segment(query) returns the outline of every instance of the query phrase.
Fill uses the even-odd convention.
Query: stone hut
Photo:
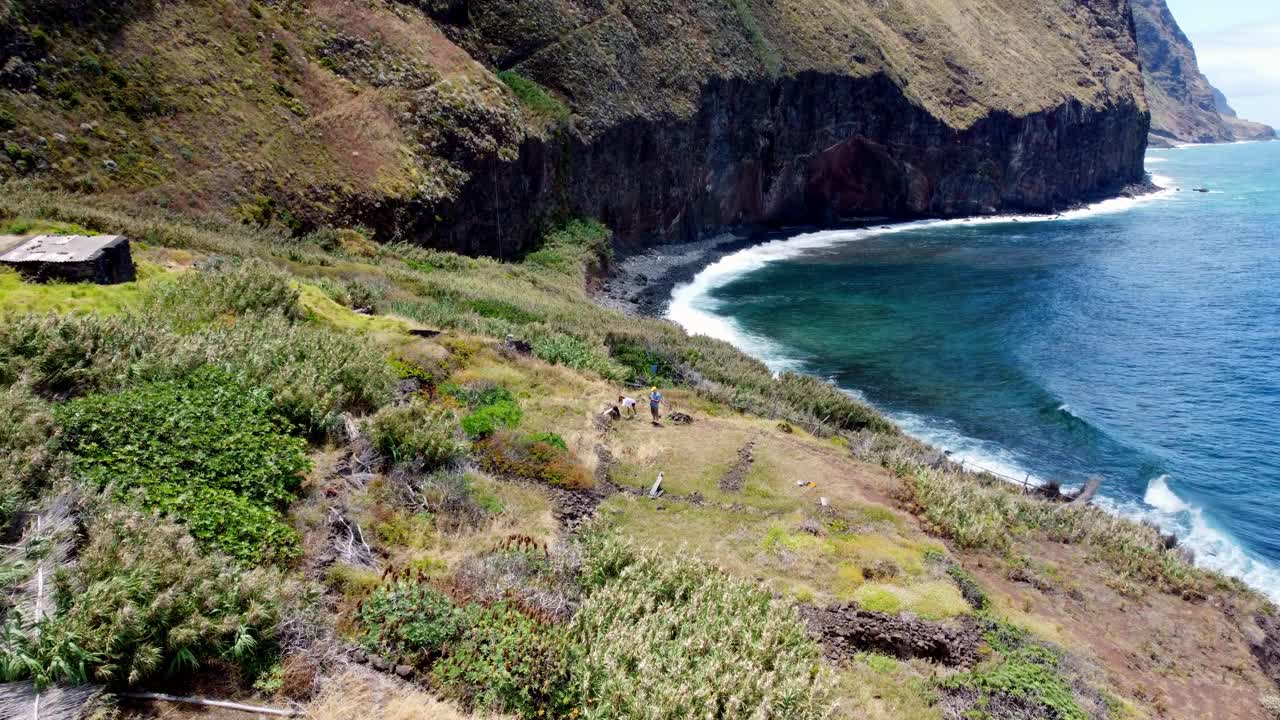
[[[0,256],[0,264],[16,269],[24,278],[37,281],[92,282],[100,284],[113,284],[136,280],[135,268],[131,255],[128,238],[118,235],[83,236],[79,235],[40,235],[24,242]]]

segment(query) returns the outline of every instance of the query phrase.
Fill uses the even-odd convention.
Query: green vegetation
[[[38,393],[56,397],[120,389],[136,383],[183,377],[208,364],[240,376],[246,383],[267,389],[278,412],[312,435],[324,433],[334,425],[343,411],[376,408],[389,399],[396,376],[384,358],[354,337],[293,318],[301,311],[286,299],[289,287],[277,280],[278,273],[261,268],[227,273],[211,270],[209,278],[185,272],[180,279],[157,283],[140,301],[141,307],[117,316],[24,315],[0,326],[0,381],[11,382],[25,373]]]
[[[1061,651],[1033,640],[1024,631],[1004,623],[993,623],[983,636],[997,657],[974,670],[956,675],[942,682],[943,689],[954,691],[972,691],[978,695],[966,717],[986,718],[993,703],[1000,702],[1007,709],[1011,703],[1032,717],[1049,717],[1061,720],[1089,720],[1089,715],[1080,707],[1062,667],[1063,657]]]
[[[1156,571],[1168,590],[1209,592],[1226,587],[1177,583],[1178,555],[1162,551],[1145,529],[1025,498],[948,466],[925,469],[937,457],[831,386],[796,374],[779,376],[720,342],[688,337],[668,323],[628,317],[591,305],[584,288],[607,262],[607,231],[588,221],[568,223],[518,263],[476,259],[402,245],[372,245],[360,233],[331,231],[285,240],[269,228],[200,226],[157,215],[122,216],[79,197],[0,196],[2,217],[140,233],[138,256],[154,270],[115,304],[39,316],[10,314],[0,327],[0,411],[18,421],[0,431],[0,513],[29,509],[52,489],[104,487],[104,515],[156,526],[177,567],[130,583],[156,582],[154,605],[172,606],[121,636],[68,599],[45,622],[74,622],[75,638],[45,652],[15,601],[1,601],[13,678],[37,674],[25,663],[79,663],[76,648],[94,648],[82,671],[41,666],[46,681],[105,678],[112,685],[231,662],[286,695],[300,627],[311,638],[341,634],[392,661],[413,665],[419,676],[471,709],[529,717],[630,718],[763,715],[821,717],[840,695],[836,718],[936,720],[959,703],[975,717],[1022,707],[1028,716],[1073,718],[1071,708],[1098,708],[1076,664],[1088,661],[1029,606],[1063,597],[1010,597],[1004,586],[984,590],[949,551],[924,537],[911,517],[872,499],[899,492],[929,528],[999,565],[1021,539],[1076,541],[1138,588]],[[977,611],[984,624],[1000,611],[1067,647],[1006,643],[969,671],[949,675],[928,661],[865,656],[832,673],[785,597],[945,620]],[[581,547],[566,546],[546,485],[582,490],[595,484],[581,459],[599,442],[616,456],[596,469],[615,483],[646,488],[661,469],[670,495],[658,504],[620,492],[600,506],[599,516],[649,547],[641,551],[589,530]],[[699,424],[660,432],[626,421],[592,433],[589,418],[620,392],[615,379],[657,381]],[[337,617],[296,615],[301,569],[243,569],[250,563],[299,557],[323,578]],[[378,463],[336,431],[350,412],[387,463]],[[749,441],[755,457],[736,490],[718,487]],[[76,569],[83,548],[111,536],[84,510],[85,545],[70,546]],[[30,575],[31,559],[0,563],[6,590]],[[407,404],[391,405],[399,379],[421,382]],[[31,298],[55,298],[71,288],[21,284]],[[533,359],[498,342],[509,333],[533,345]],[[295,498],[308,451],[318,469]],[[109,573],[152,572],[123,559]],[[259,573],[279,584],[281,593],[260,593]],[[216,582],[239,593],[224,598],[201,585]],[[187,592],[216,598],[216,609],[196,604]],[[832,499],[830,512],[814,510],[817,494]],[[853,457],[888,467],[889,477]]]
[[[48,404],[38,397],[24,383],[15,383],[0,391],[0,416],[6,419],[0,426],[0,527],[7,526],[24,502],[46,488],[60,473],[63,463],[54,450],[55,425]]]
[[[571,676],[571,646],[563,627],[532,619],[507,602],[500,602],[488,608],[473,607],[469,612],[469,626],[445,657],[432,669],[432,677],[450,693],[478,710],[512,713],[522,718],[555,717],[574,717],[578,698]]]
[[[511,90],[523,106],[535,115],[556,121],[564,121],[569,118],[570,112],[563,102],[549,93],[543,86],[513,70],[505,70],[497,73],[497,77]]]
[[[362,630],[361,643],[369,650],[425,669],[443,652],[447,644],[459,637],[470,623],[466,611],[454,606],[448,597],[415,579],[406,575],[402,575],[380,586],[361,602],[356,617]]]
[[[309,468],[304,441],[288,435],[289,426],[275,416],[269,395],[220,370],[205,369],[179,380],[160,382],[112,394],[87,396],[58,406],[54,413],[63,432],[63,447],[75,456],[75,473],[100,487],[112,486],[122,500],[138,492],[138,501],[151,511],[179,518],[197,540],[247,563],[295,559],[299,552],[294,531],[281,518],[280,511],[295,495],[302,472]]]
[[[118,314],[139,301],[143,292],[160,274],[159,270],[146,263],[142,263],[137,267],[140,282],[116,285],[101,285],[86,283],[48,283],[37,289],[22,280],[18,273],[7,268],[0,269],[0,316],[10,316],[20,313],[42,314],[47,312],[76,313],[96,312],[106,314]]]
[[[581,677],[584,702],[589,706],[609,709],[608,718],[735,716],[754,714],[801,719],[827,716],[827,681],[820,669],[819,653],[793,609],[773,600],[767,592],[693,562],[665,559],[649,551],[639,550],[604,534],[589,538],[582,576],[589,594],[572,622],[572,632],[586,650],[581,663],[591,671]]]
[[[475,439],[481,439],[489,436],[502,428],[512,428],[518,426],[521,421],[523,414],[516,400],[506,388],[495,386],[476,391],[454,390],[455,396],[459,396],[473,410],[462,419],[462,427],[468,436]]]
[[[382,408],[369,423],[369,430],[374,447],[396,462],[415,462],[429,470],[448,464],[464,454],[467,448],[460,440],[457,421],[452,412],[446,409],[432,406],[419,398],[406,405]]]
[[[769,75],[776,75],[781,71],[782,61],[777,51],[768,40],[750,5],[748,0],[733,0],[733,7],[746,32],[747,36],[758,59]]]
[[[583,274],[596,275],[606,271],[612,261],[612,232],[598,221],[586,219],[572,219],[546,234],[540,247],[523,258],[525,263],[544,267],[577,278]]]
[[[540,337],[533,342],[533,351],[536,356],[550,363],[581,370],[591,371],[607,379],[619,381],[627,377],[617,364],[611,361],[602,353],[583,340],[570,335],[556,334]]]
[[[272,654],[277,625],[285,614],[306,600],[298,585],[270,568],[244,572],[217,554],[197,554],[189,535],[177,526],[117,505],[97,503],[88,511],[87,545],[80,549],[77,561],[52,577],[56,614],[31,625],[31,618],[18,610],[9,611],[0,640],[0,675],[5,680],[30,678],[42,686],[57,682],[137,685],[153,677],[189,672],[213,660],[233,663],[252,676]]]
[[[1018,537],[1037,531],[1058,542],[1089,545],[1121,578],[1140,585],[1152,584],[1176,592],[1206,593],[1225,579],[1194,567],[1181,556],[1166,549],[1163,538],[1157,529],[1125,520],[1093,507],[1067,507],[1020,494],[1018,489],[997,480],[982,481],[966,474],[945,472],[918,466],[908,472],[906,484],[924,519],[939,532],[951,538],[962,547],[1008,550]]]

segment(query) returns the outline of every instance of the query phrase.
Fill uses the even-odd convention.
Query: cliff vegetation
[[[149,274],[112,292],[74,296],[64,286],[0,283],[0,399],[15,428],[4,434],[3,501],[13,543],[4,560],[3,678],[46,688],[89,684],[100,716],[186,718],[186,710],[112,698],[124,691],[157,690],[303,709],[313,717],[511,717],[1232,718],[1265,719],[1275,689],[1275,608],[1234,581],[1203,571],[1157,532],[1087,507],[1069,507],[955,466],[832,387],[802,376],[773,374],[730,347],[657,321],[624,316],[591,303],[587,288],[609,262],[607,228],[588,220],[566,223],[523,261],[506,262],[370,241],[360,230],[325,229],[300,238],[243,225],[216,227],[161,213],[120,213],[109,204],[41,193],[7,196],[0,206],[7,228],[66,225],[129,234]],[[661,385],[668,401],[661,428],[606,412],[641,383]],[[43,299],[34,315],[9,300],[18,293]],[[663,495],[646,497],[661,472]]]

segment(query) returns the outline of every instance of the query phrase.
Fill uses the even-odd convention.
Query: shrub
[[[336,279],[322,278],[315,283],[326,295],[339,304],[357,311],[369,313],[379,312],[384,305],[390,286],[377,280],[365,278]]]
[[[32,393],[25,383],[16,383],[0,391],[0,417],[5,418],[0,424],[0,528],[6,527],[22,502],[54,479],[60,464],[59,458],[52,446],[55,424],[46,404]]]
[[[397,462],[413,462],[425,469],[433,469],[448,464],[465,453],[468,447],[460,440],[457,420],[451,411],[430,405],[421,399],[415,399],[407,405],[383,408],[367,423],[372,442],[377,449]]]
[[[497,497],[483,488],[478,487],[469,474],[449,469],[441,470],[424,475],[413,472],[393,472],[390,481],[399,502],[411,509],[430,513],[437,527],[452,530],[480,525],[486,518],[503,511],[502,503]]]
[[[176,343],[176,338],[127,318],[91,316],[60,316],[51,314],[42,317],[27,315],[0,324],[0,381],[8,385],[25,374],[36,393],[55,399],[83,393],[116,388],[136,377],[147,357],[159,352],[160,345]]]
[[[278,410],[313,436],[333,428],[344,411],[357,412],[372,411],[390,401],[396,380],[394,370],[378,350],[356,337],[306,323],[292,323],[278,317],[237,323],[229,327],[215,325],[179,345],[178,350],[194,360],[203,360],[242,375],[256,384],[268,389]]]
[[[563,627],[544,623],[529,618],[508,602],[500,602],[488,608],[472,607],[469,627],[432,671],[433,678],[450,692],[477,709],[516,714],[524,718],[571,717],[576,704],[575,688],[570,682],[570,645]]]
[[[529,265],[542,267],[577,278],[583,273],[598,274],[606,270],[612,261],[613,251],[611,242],[612,232],[599,222],[587,219],[575,219],[546,234],[540,247],[525,257],[524,262]]]
[[[997,703],[1018,708],[1020,716],[1055,718],[1059,720],[1089,720],[1089,716],[1076,700],[1071,681],[1064,677],[1063,654],[1055,648],[1033,640],[1024,630],[1002,623],[991,623],[983,637],[998,657],[971,671],[955,675],[943,681],[942,686],[945,690],[977,696],[971,702],[973,707],[981,709]]]
[[[529,537],[513,536],[491,552],[467,558],[453,572],[453,587],[469,599],[484,604],[507,600],[529,615],[546,620],[564,621],[571,617],[581,595],[576,554],[572,552],[550,553]]]
[[[466,612],[454,606],[447,596],[414,578],[404,574],[381,585],[362,601],[356,613],[356,619],[361,631],[360,642],[366,649],[393,659],[401,659],[424,670],[440,655],[446,644],[456,639],[467,628],[468,620]]]
[[[1121,575],[1121,580],[1143,584],[1152,583],[1175,592],[1204,593],[1226,580],[1196,568],[1178,555],[1166,550],[1163,537],[1157,529],[1128,521],[1093,507],[1069,507],[1020,494],[1015,487],[999,481],[987,482],[966,473],[932,469],[908,463],[901,469],[907,491],[917,506],[919,514],[938,532],[951,538],[962,547],[1005,550],[1019,534],[1038,532],[1057,542],[1087,544],[1097,551],[1095,556]]]
[[[533,341],[533,354],[548,363],[563,365],[574,369],[591,371],[606,379],[617,381],[625,380],[628,375],[627,369],[610,360],[586,342],[570,335],[553,334],[538,338]]]
[[[947,572],[959,589],[963,598],[972,606],[974,610],[981,611],[986,610],[990,604],[989,598],[974,576],[957,564],[953,564],[948,567]]]
[[[534,113],[554,120],[561,121],[569,118],[569,110],[562,102],[550,94],[542,86],[512,70],[498,72],[497,77],[508,86],[523,105]]]
[[[484,438],[505,427],[516,427],[521,421],[523,414],[517,402],[507,389],[499,386],[492,386],[481,388],[450,388],[447,392],[475,409],[462,420],[462,427],[470,438]]]
[[[116,390],[141,383],[182,377],[206,365],[219,366],[269,390],[277,408],[293,422],[316,435],[334,426],[343,411],[370,411],[390,401],[397,376],[380,352],[357,338],[308,323],[293,322],[279,313],[251,316],[232,323],[213,323],[179,333],[165,326],[168,317],[158,312],[150,316],[24,316],[0,324],[0,383],[9,384],[25,373],[38,393],[53,398]],[[162,307],[173,307],[181,301],[165,301]]]
[[[201,270],[185,273],[151,288],[144,302],[145,313],[153,317],[162,317],[180,327],[192,327],[223,315],[259,315],[276,314],[293,319],[301,319],[302,313],[298,303],[299,293],[287,275],[262,261],[252,260],[236,263],[227,261],[215,262]]]
[[[558,434],[554,432],[531,433],[527,438],[530,442],[543,443],[557,448],[563,451],[567,451],[568,447],[564,439]]]
[[[625,336],[612,334],[606,340],[614,360],[629,370],[628,380],[645,385],[662,385],[667,386],[675,384],[680,373],[673,362],[663,355]]]
[[[241,570],[221,556],[198,554],[190,535],[176,525],[100,500],[101,510],[92,513],[87,529],[88,542],[80,551],[77,563],[61,568],[53,578],[56,612],[39,622],[38,633],[26,635],[7,633],[0,637],[0,655],[6,668],[21,665],[39,686],[56,682],[136,685],[154,676],[189,670],[211,660],[228,660],[251,672],[272,654],[277,624],[287,608],[306,600],[299,585],[270,569]]]
[[[509,432],[502,432],[485,439],[477,445],[480,463],[487,471],[500,476],[512,476],[546,483],[554,486],[572,489],[588,489],[594,484],[591,477],[573,455],[560,447],[534,439],[524,438]]]
[[[187,524],[193,537],[244,562],[290,559],[298,554],[296,535],[278,513],[293,497],[303,471],[309,468],[303,440],[288,436],[288,424],[276,417],[267,391],[247,385],[224,371],[208,368],[179,381],[165,381],[114,394],[84,397],[59,406],[54,413],[62,428],[64,447],[75,456],[75,470],[85,479],[103,487],[112,485],[122,497],[137,489],[141,504],[157,513],[173,514]]]
[[[692,561],[667,559],[596,532],[584,541],[583,578],[589,594],[570,625],[573,640],[583,651],[575,661],[575,680],[583,697],[586,718],[719,717],[783,717],[803,720],[828,716],[827,682],[821,671],[820,653],[793,608],[771,598],[768,592]]]

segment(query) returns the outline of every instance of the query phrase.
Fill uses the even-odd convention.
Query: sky
[[[1195,46],[1201,70],[1227,97],[1240,116],[1280,128],[1280,0],[1166,0],[1172,12]]]

